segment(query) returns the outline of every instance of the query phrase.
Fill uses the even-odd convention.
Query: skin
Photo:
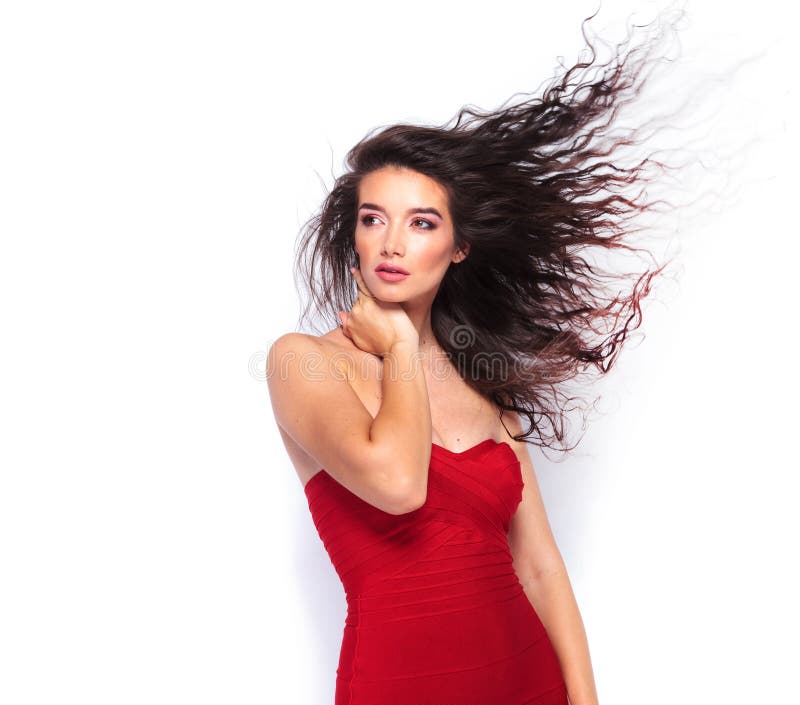
[[[430,323],[430,308],[447,269],[469,256],[469,248],[457,249],[445,190],[434,179],[407,169],[387,167],[365,176],[360,184],[358,203],[381,207],[359,207],[354,243],[361,267],[353,275],[364,295],[373,297],[363,314],[354,310],[340,315],[345,325],[318,337],[292,333],[277,340],[269,356],[277,357],[288,352],[314,352],[337,362],[346,373],[346,386],[335,387],[325,380],[315,386],[284,385],[270,378],[270,394],[282,439],[303,485],[320,469],[320,462],[304,445],[296,418],[335,398],[340,414],[351,404],[358,423],[369,425],[381,410],[383,362],[379,356],[396,341],[411,342],[422,370],[430,408],[431,441],[459,453],[487,438],[508,443],[519,459],[524,486],[522,500],[512,518],[508,538],[516,572],[526,593],[552,639],[566,681],[571,705],[597,705],[597,696],[585,630],[565,566],[551,530],[526,443],[511,439],[499,418],[499,408],[466,385],[435,340]],[[367,488],[365,477],[379,465],[365,460],[362,479],[336,467],[337,480],[363,499],[380,507],[377,485]],[[402,282],[385,282],[373,269],[384,260],[400,266],[411,274]],[[506,411],[502,420],[514,436],[523,432],[518,415]],[[434,208],[442,215],[410,213],[406,210],[417,207]],[[331,385],[324,400],[319,394],[323,384]],[[325,466],[332,473],[334,455]],[[354,452],[351,464],[362,456]]]
[[[370,293],[382,301],[400,303],[419,334],[419,352],[430,353],[436,348],[430,321],[430,310],[444,275],[451,264],[461,262],[468,254],[457,249],[454,241],[453,226],[447,205],[447,192],[433,179],[408,169],[388,167],[370,173],[362,179],[359,190],[357,223],[354,236],[355,249],[359,257],[361,276]],[[388,282],[381,279],[373,269],[382,262],[390,262],[403,268],[411,274],[403,282]],[[435,208],[443,217],[428,213],[408,215],[406,210],[417,207]],[[363,207],[370,203],[381,208]]]

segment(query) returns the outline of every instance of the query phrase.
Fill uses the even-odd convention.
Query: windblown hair
[[[436,339],[467,383],[501,408],[528,417],[529,429],[513,438],[552,448],[554,439],[567,451],[565,426],[570,398],[564,392],[565,383],[590,370],[604,374],[610,370],[629,334],[642,324],[640,303],[669,262],[660,264],[650,256],[654,266],[626,274],[603,270],[591,255],[612,251],[647,252],[630,244],[635,229],[628,222],[663,201],[646,202],[624,194],[626,188],[646,185],[648,168],[669,169],[667,165],[650,157],[628,167],[612,161],[621,146],[638,145],[638,129],[603,144],[619,108],[637,95],[646,82],[649,51],[657,41],[632,49],[621,59],[620,43],[613,59],[600,66],[600,77],[582,83],[572,77],[581,69],[586,74],[598,56],[584,30],[592,60],[576,63],[538,97],[488,113],[464,106],[453,120],[440,126],[392,125],[364,138],[346,154],[347,172],[337,179],[318,213],[305,223],[296,266],[310,290],[311,300],[301,316],[301,323],[312,306],[338,326],[337,312],[351,309],[357,292],[349,267],[359,265],[354,246],[359,182],[365,175],[386,165],[412,169],[436,180],[446,191],[457,248],[469,243],[469,256],[448,268],[431,308],[431,323]]]

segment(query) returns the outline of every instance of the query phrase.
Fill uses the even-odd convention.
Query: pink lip
[[[410,275],[399,272],[390,272],[383,269],[377,269],[376,272],[377,276],[383,280],[389,282],[398,282],[405,279]]]
[[[380,263],[375,269],[376,272],[383,271],[387,271],[388,269],[392,269],[402,274],[407,275],[410,273],[401,267],[395,265],[391,265],[387,263]]]

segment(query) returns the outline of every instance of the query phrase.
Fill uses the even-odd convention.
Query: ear
[[[468,256],[470,249],[470,244],[465,242],[464,248],[460,248],[453,257],[452,262],[457,263],[461,262]]]

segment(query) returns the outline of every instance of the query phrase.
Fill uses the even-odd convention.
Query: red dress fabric
[[[512,447],[489,438],[460,453],[432,444],[426,504],[416,510],[396,517],[358,498],[322,469],[311,478],[304,489],[315,526],[345,590],[347,611],[336,677],[335,705],[568,705],[567,691],[558,659],[546,631],[515,573],[507,538],[509,522],[522,497],[521,467]]]

